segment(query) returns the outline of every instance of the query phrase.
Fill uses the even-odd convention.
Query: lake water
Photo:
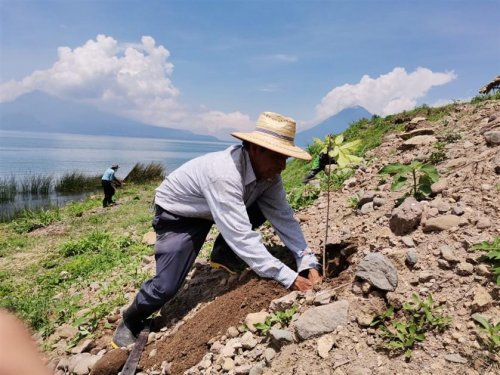
[[[83,135],[52,133],[43,133],[8,131],[0,130],[0,179],[6,179],[13,175],[18,182],[29,176],[51,176],[56,179],[67,173],[74,172],[80,172],[93,176],[101,174],[114,163],[121,165],[116,175],[120,178],[124,178],[137,162],[143,163],[158,162],[164,166],[168,174],[185,162],[191,159],[209,152],[219,151],[228,147],[231,143],[223,142],[175,141],[177,140]],[[73,197],[52,195],[46,199],[30,197],[24,197],[18,194],[13,202],[5,203],[0,203],[0,210],[5,214],[20,207],[26,206],[30,207],[39,206],[44,202],[52,204],[60,204],[70,199],[75,199],[82,196]]]

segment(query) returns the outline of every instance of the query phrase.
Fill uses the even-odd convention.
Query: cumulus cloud
[[[209,133],[216,134],[229,129],[237,129],[240,131],[249,131],[254,128],[254,123],[249,116],[240,112],[224,113],[225,112],[210,110],[212,111],[206,111],[198,114],[197,118],[199,126],[201,126]]]
[[[362,106],[372,113],[383,116],[402,111],[411,109],[416,106],[417,99],[424,97],[432,87],[448,83],[456,78],[455,72],[433,72],[426,68],[420,67],[408,74],[404,68],[396,67],[390,72],[374,79],[367,75],[363,76],[358,84],[347,84],[335,88],[326,95],[316,107],[316,115],[309,125],[318,123],[346,108],[357,106]]]

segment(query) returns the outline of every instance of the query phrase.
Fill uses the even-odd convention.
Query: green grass
[[[135,185],[127,183],[127,188],[120,189],[117,195],[119,205],[106,210],[101,207],[101,195],[89,197],[84,202],[72,202],[63,207],[36,211],[25,211],[23,215],[8,223],[0,223],[0,306],[15,312],[35,330],[47,338],[57,326],[63,323],[72,324],[80,328],[79,338],[88,335],[97,327],[99,320],[126,303],[126,290],[137,287],[151,275],[138,270],[143,257],[154,253],[152,248],[141,243],[142,236],[151,229],[151,218],[150,205],[156,184]],[[56,223],[55,230],[27,235],[32,229],[51,226]],[[101,286],[95,291],[88,288],[89,283],[96,283]]]
[[[27,209],[23,210],[14,221],[11,222],[12,227],[16,232],[21,234],[31,232],[31,231],[45,227],[61,219],[59,208],[56,207],[51,209],[34,209],[36,210]]]

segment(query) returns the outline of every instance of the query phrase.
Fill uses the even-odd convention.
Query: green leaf
[[[397,175],[394,179],[392,184],[391,186],[391,190],[394,191],[398,191],[403,188],[406,184],[407,182],[407,178],[401,175]]]
[[[476,322],[480,323],[483,327],[484,328],[488,330],[490,327],[490,325],[487,319],[481,315],[477,314],[473,314],[472,317]]]
[[[428,164],[424,165],[423,165],[420,170],[427,175],[432,183],[437,182],[439,179],[439,174],[435,166]]]
[[[384,166],[378,173],[379,174],[387,174],[391,175],[396,174],[400,174],[406,172],[406,170],[405,165],[398,163],[392,163],[394,164],[389,164]]]

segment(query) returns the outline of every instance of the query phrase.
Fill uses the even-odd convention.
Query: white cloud
[[[420,67],[408,74],[404,68],[396,67],[390,72],[374,79],[367,75],[363,76],[358,84],[347,84],[332,89],[321,101],[316,107],[316,116],[308,125],[316,124],[346,108],[357,106],[362,106],[372,113],[383,116],[405,110],[412,109],[416,104],[418,99],[424,97],[432,87],[448,83],[456,78],[455,72],[433,72],[426,68]]]
[[[230,129],[236,129],[239,131],[249,131],[253,129],[254,123],[248,116],[240,112],[225,113],[220,111],[215,111],[207,111],[200,113],[197,117],[199,126],[203,128],[208,134],[218,134],[222,131]]]
[[[251,122],[248,116],[239,112],[227,113],[212,111],[206,108],[196,111],[189,111],[179,100],[180,91],[176,88],[171,79],[175,65],[168,61],[171,53],[164,47],[157,44],[151,36],[143,36],[140,43],[120,43],[110,36],[98,35],[95,40],[88,40],[84,45],[75,48],[63,47],[58,48],[58,59],[50,69],[36,71],[19,81],[11,81],[0,84],[0,102],[12,101],[24,94],[38,90],[63,98],[92,104],[99,109],[159,126],[184,128],[197,132],[214,134],[225,128],[246,129]]]

